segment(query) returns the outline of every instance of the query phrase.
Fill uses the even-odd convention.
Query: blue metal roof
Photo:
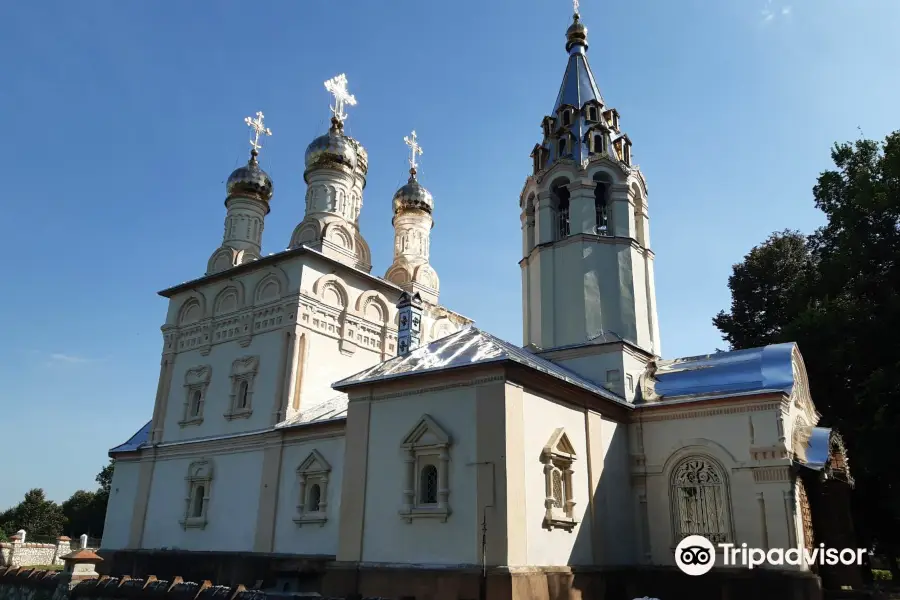
[[[802,465],[808,468],[819,471],[823,470],[830,461],[830,444],[832,432],[831,428],[813,427],[803,427],[793,435],[797,445],[794,450],[797,461]]]
[[[756,348],[669,360],[659,360],[656,364],[656,370],[649,382],[650,398],[645,397],[644,401],[659,401],[766,392],[782,392],[790,395],[794,385],[793,352],[796,346],[793,342]]]
[[[109,454],[136,451],[143,445],[149,441],[151,425],[152,421],[147,423],[139,430],[126,442],[109,450]]]
[[[562,367],[521,348],[504,341],[473,326],[467,326],[459,331],[414,350],[408,354],[395,357],[333,384],[333,388],[341,391],[359,385],[391,380],[410,375],[439,372],[464,367],[494,363],[511,362],[539,371],[613,401],[630,406],[625,400],[609,390],[589,381]]]
[[[553,111],[554,115],[563,104],[581,108],[588,100],[595,100],[603,106],[603,99],[600,92],[587,59],[587,48],[579,43],[570,48],[568,63]]]

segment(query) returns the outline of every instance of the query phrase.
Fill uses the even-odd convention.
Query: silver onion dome
[[[400,188],[393,196],[393,209],[395,215],[406,210],[415,209],[424,211],[431,214],[433,210],[433,198],[431,193],[416,180],[416,169],[410,169],[410,177],[407,184]]]
[[[342,165],[354,170],[358,163],[358,156],[355,145],[359,144],[344,135],[342,123],[336,119],[332,119],[332,125],[327,134],[320,136],[313,140],[307,148],[305,155],[305,164],[306,170],[319,167]]]
[[[257,158],[258,153],[255,149],[251,151],[251,157],[247,164],[233,171],[226,183],[227,198],[242,196],[260,200],[268,204],[273,195],[273,182],[267,173],[260,168]]]

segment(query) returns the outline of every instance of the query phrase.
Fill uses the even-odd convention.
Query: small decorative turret
[[[406,291],[419,293],[427,302],[438,304],[439,280],[436,273],[429,263],[430,243],[430,232],[433,226],[433,198],[430,192],[418,182],[416,156],[422,154],[422,149],[417,140],[417,135],[414,130],[410,136],[404,137],[404,141],[410,149],[410,176],[408,182],[394,194],[392,223],[395,230],[394,259],[384,277]]]
[[[274,192],[272,179],[259,167],[260,136],[271,136],[271,130],[264,125],[264,114],[257,111],[255,119],[248,117],[244,121],[255,133],[254,138],[250,140],[251,149],[250,158],[247,164],[233,171],[226,182],[226,215],[222,246],[213,253],[208,262],[207,275],[222,271],[259,258],[261,254],[261,244],[265,217],[270,211],[269,204]]]
[[[331,125],[327,133],[314,139],[306,149],[304,179],[308,186],[304,218],[293,231],[289,247],[308,246],[344,263],[367,272],[372,269],[368,245],[360,234],[358,224],[368,167],[367,153],[359,142],[345,134],[344,123],[348,117],[344,108],[357,105],[356,98],[348,92],[346,75],[341,74],[325,82],[325,88],[333,97]]]
[[[397,304],[398,314],[398,356],[403,356],[413,351],[419,346],[421,339],[421,328],[423,305],[421,297],[417,292],[412,295],[403,291]]]

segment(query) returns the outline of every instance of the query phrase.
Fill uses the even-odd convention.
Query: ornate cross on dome
[[[417,135],[414,129],[409,136],[405,136],[404,141],[410,149],[410,155],[409,162],[411,170],[415,171],[418,165],[416,161],[416,155],[422,155],[423,152],[421,147],[417,141]]]
[[[575,15],[579,15],[579,8],[580,4],[579,0],[573,0],[573,4],[574,12]]]
[[[342,123],[348,116],[344,111],[345,104],[351,106],[355,106],[357,102],[354,96],[349,93],[347,87],[347,78],[345,74],[341,74],[323,83],[326,90],[333,95],[335,102],[334,106],[330,107],[335,119]]]
[[[257,152],[262,148],[259,142],[260,135],[271,136],[272,134],[271,130],[264,126],[264,116],[262,112],[256,112],[256,120],[249,117],[245,117],[245,123],[255,131],[255,137],[250,142],[252,149]]]

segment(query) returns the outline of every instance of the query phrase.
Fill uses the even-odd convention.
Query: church
[[[125,443],[109,451],[116,462],[102,545],[109,568],[166,576],[160,557],[189,557],[179,568],[217,562],[247,585],[261,579],[283,591],[427,598],[629,598],[650,594],[665,598],[688,578],[675,570],[674,549],[688,535],[758,548],[794,548],[848,540],[846,528],[817,526],[817,514],[843,515],[852,481],[841,437],[818,423],[799,348],[790,344],[676,359],[662,358],[650,234],[648,187],[617,109],[605,103],[588,63],[588,31],[577,11],[564,35],[567,60],[558,93],[531,154],[533,165],[520,192],[523,347],[497,338],[440,302],[440,277],[428,261],[435,199],[417,180],[418,139],[411,134],[409,180],[393,196],[394,259],[382,277],[372,271],[372,257],[359,223],[368,168],[366,148],[343,131],[348,109],[356,103],[343,74],[324,84],[333,97],[331,127],[309,144],[305,156],[306,207],[285,251],[263,256],[262,237],[275,187],[260,163],[260,141],[269,133],[261,112],[246,121],[255,134],[249,161],[227,178],[224,238],[198,278],[159,292],[168,300],[157,392],[150,421]],[[795,598],[815,598],[815,565],[759,571],[758,580],[804,590]],[[824,485],[834,485],[827,508],[816,508]]]

